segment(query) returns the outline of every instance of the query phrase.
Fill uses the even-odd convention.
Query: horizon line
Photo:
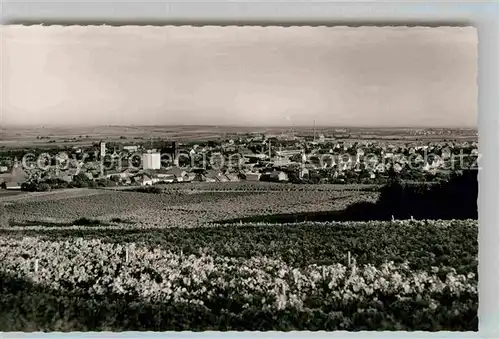
[[[360,125],[356,126],[342,125],[320,125],[316,124],[308,125],[256,125],[210,124],[174,124],[170,125],[164,124],[125,124],[127,125],[111,124],[90,125],[82,124],[8,124],[4,124],[0,129],[6,129],[6,127],[31,128],[63,128],[67,127],[74,128],[91,128],[114,127],[120,127],[124,128],[131,127],[198,127],[225,128],[236,128],[249,129],[253,128],[257,129],[262,128],[287,128],[291,129],[302,128],[314,129],[323,128],[352,129],[433,129],[467,129],[478,130],[477,126],[452,125],[442,126],[427,126],[423,125],[415,126],[406,126],[402,125],[396,126],[386,126],[382,125],[376,126],[368,126]]]

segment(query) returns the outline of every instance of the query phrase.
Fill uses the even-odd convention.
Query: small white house
[[[441,157],[437,156],[433,159],[431,166],[431,167],[436,168],[437,168],[443,165],[444,163],[443,159]]]
[[[299,176],[301,179],[305,176],[308,176],[309,174],[309,169],[305,168],[307,167],[304,167],[304,166],[300,168],[299,172]]]
[[[288,174],[282,171],[273,171],[270,176],[272,180],[276,181],[280,181],[280,182],[289,180],[288,179]]]
[[[393,166],[394,171],[397,172],[401,172],[403,168],[403,166],[401,164],[397,163],[396,162]]]
[[[20,190],[21,188],[21,183],[13,181],[9,182],[6,182],[6,186],[5,186],[7,190]]]
[[[449,147],[448,147],[441,149],[441,157],[444,158],[450,158],[452,154],[452,152]]]
[[[176,177],[172,174],[158,174],[158,182],[160,182],[173,183],[176,179]]]
[[[240,180],[237,174],[231,173],[229,173],[225,175],[229,180],[231,182],[239,182]]]
[[[196,178],[196,174],[192,172],[188,172],[183,176],[182,181],[186,182],[190,182],[192,181]]]
[[[380,163],[376,166],[375,171],[381,173],[385,172],[386,168],[383,163]]]
[[[6,189],[12,190],[16,190],[21,189],[21,185],[27,181],[28,177],[28,176],[24,170],[16,163],[12,169],[10,176],[4,179],[6,187]]]
[[[153,184],[153,179],[146,175],[142,175],[140,176],[134,177],[134,180],[139,184],[142,186],[152,186]]]
[[[259,181],[261,176],[261,173],[250,172],[246,172],[248,173],[245,173],[246,180],[251,181]]]
[[[138,146],[136,145],[131,145],[127,146],[123,146],[123,150],[130,152],[137,152],[138,150]]]
[[[165,171],[165,174],[169,175],[173,175],[178,182],[180,182],[184,181],[184,177],[187,175],[187,171],[184,170],[178,167],[173,167]]]

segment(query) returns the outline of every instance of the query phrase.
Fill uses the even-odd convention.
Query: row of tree
[[[73,177],[73,181],[69,182],[62,180],[58,178],[51,178],[43,180],[24,183],[21,186],[21,190],[26,191],[33,192],[48,191],[57,189],[74,188],[87,188],[110,187],[117,186],[118,182],[116,178],[111,178],[109,179],[103,178],[95,180],[92,180],[83,174],[79,174]]]

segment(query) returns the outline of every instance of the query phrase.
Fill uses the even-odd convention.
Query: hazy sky
[[[476,72],[477,66],[477,37],[475,28],[399,28],[295,27],[291,28],[229,27],[119,27],[3,26],[1,34],[2,50],[1,94],[3,99],[1,116],[3,124],[167,125],[171,124],[248,125],[312,125],[315,119],[316,125],[371,126],[476,126],[477,104]]]

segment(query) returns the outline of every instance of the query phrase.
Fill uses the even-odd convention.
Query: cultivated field
[[[0,129],[0,147],[8,148],[31,147],[51,147],[62,144],[69,146],[85,146],[104,139],[108,141],[144,141],[153,138],[158,138],[181,141],[186,140],[207,140],[216,139],[238,133],[267,133],[276,134],[287,133],[291,131],[292,127],[264,127],[258,128],[254,127],[210,126],[102,126],[74,127],[70,126],[62,127],[38,127],[34,126],[28,127],[10,126],[5,129]],[[395,143],[405,141],[405,142],[419,140],[428,141],[451,140],[478,140],[475,131],[457,132],[452,134],[434,135],[409,135],[412,129],[404,128],[351,128],[351,135],[347,140],[358,141],[371,141]],[[337,128],[326,128],[299,127],[295,126],[293,129],[296,134],[312,135],[314,131],[328,134],[333,133],[337,134]]]
[[[161,194],[103,190],[69,190],[47,194],[30,194],[4,202],[12,225],[0,229],[0,294],[0,329],[5,331],[196,330],[438,330],[477,331],[477,220],[449,221],[293,222],[269,224],[261,222],[221,222],[250,216],[341,210],[354,203],[377,200],[377,192],[305,186],[280,190],[275,186],[262,191],[242,185],[224,186],[228,191],[213,191],[206,185],[179,185]],[[74,221],[80,218],[99,219],[100,223],[77,226]]]
[[[307,223],[276,225],[255,224],[218,226],[194,229],[178,228],[150,230],[133,229],[120,231],[90,228],[12,232],[4,231],[0,241],[1,273],[4,282],[1,286],[0,321],[3,330],[78,330],[309,330],[477,330],[477,221],[460,221],[338,223]]]
[[[26,127],[12,126],[7,129],[0,129],[0,147],[10,148],[27,147],[44,147],[58,145],[62,143],[68,146],[77,146],[89,145],[104,139],[108,141],[139,141],[148,140],[151,138],[160,138],[174,140],[204,140],[217,139],[229,133],[240,133],[284,131],[287,129],[276,129],[262,128],[262,129],[239,127],[195,126],[101,126],[75,127],[71,126],[61,127],[38,127],[34,126]]]
[[[198,227],[208,222],[257,215],[327,211],[334,209],[340,210],[355,202],[369,200],[374,201],[377,197],[377,192],[345,191],[336,190],[326,191],[316,191],[311,189],[297,190],[271,190],[259,192],[240,190],[221,192],[212,191],[188,192],[169,192],[162,194],[155,194],[124,191],[100,190],[88,190],[68,190],[51,194],[32,195],[10,200],[6,207],[9,218],[16,223],[28,222],[32,224],[38,222],[67,223],[80,218],[92,218],[107,222],[117,218],[134,222],[130,227]]]

